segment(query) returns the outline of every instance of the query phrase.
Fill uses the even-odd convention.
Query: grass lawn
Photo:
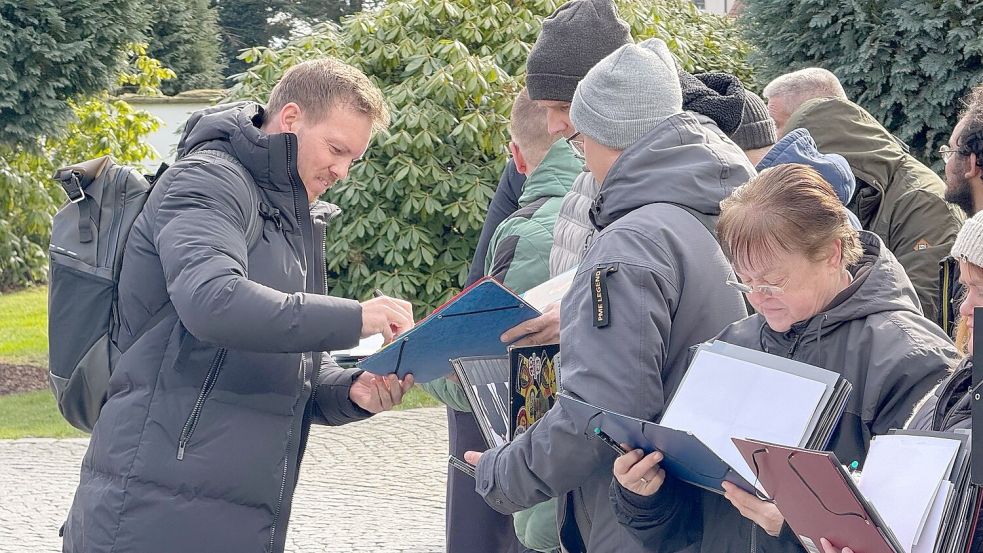
[[[9,294],[0,294],[0,362],[47,367],[47,287],[37,287]]]
[[[8,294],[0,294],[0,363],[33,365],[47,367],[47,290],[44,286]],[[0,439],[12,439],[28,437],[43,437],[52,438],[75,437],[86,435],[71,427],[61,416],[49,390],[0,396]],[[397,409],[408,409],[441,405],[422,390],[414,386]]]

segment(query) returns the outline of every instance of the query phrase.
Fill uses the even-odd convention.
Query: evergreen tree
[[[209,6],[209,0],[170,0],[153,4],[151,8],[149,35],[149,55],[174,71],[177,77],[165,83],[162,89],[165,94],[172,94],[191,89],[222,87],[223,83],[224,56],[221,47],[222,42],[218,19],[218,8]]]
[[[975,85],[983,81],[983,35],[979,32],[983,17],[983,3],[963,0],[879,0],[832,2],[825,0],[801,0],[791,8],[786,0],[743,0],[746,7],[741,18],[746,36],[755,49],[752,59],[761,83],[784,73],[807,66],[820,66],[834,72],[840,79],[850,99],[863,106],[892,132],[910,145],[914,155],[941,170],[942,164],[934,153],[948,138],[957,121],[961,98]]]
[[[145,13],[140,0],[87,0],[83,2],[68,2],[61,0],[0,0],[0,143],[34,144],[39,136],[55,133],[73,114],[65,100],[106,90],[113,85],[126,58],[126,45],[140,40],[145,21]]]

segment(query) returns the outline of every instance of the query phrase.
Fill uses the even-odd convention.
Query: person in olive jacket
[[[250,101],[195,113],[186,125],[178,150],[178,160],[157,182],[128,237],[119,285],[121,359],[110,379],[109,396],[94,427],[63,536],[63,551],[75,553],[208,551],[214,553],[283,552],[292,499],[311,423],[338,425],[393,407],[413,382],[337,368],[326,351],[354,346],[360,338],[381,332],[388,339],[414,325],[409,303],[384,297],[362,302],[326,296],[325,223],[339,211],[317,198],[348,173],[351,163],[365,153],[372,131],[389,123],[381,92],[361,72],[332,58],[305,62],[290,69],[273,90],[266,108]],[[210,150],[243,169],[236,172],[227,164],[180,158],[201,150]],[[246,235],[256,217],[262,218],[261,236],[253,242]]]

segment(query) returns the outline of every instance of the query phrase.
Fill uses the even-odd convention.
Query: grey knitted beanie
[[[756,93],[746,89],[741,123],[737,130],[730,134],[730,138],[743,150],[749,150],[770,147],[776,143],[777,133],[775,124],[771,117],[763,100]]]
[[[627,23],[619,18],[612,0],[570,0],[543,21],[542,29],[527,58],[526,83],[531,100],[571,101],[577,84],[595,64],[622,45],[632,43]]]
[[[958,259],[964,260],[977,266],[983,267],[983,211],[966,220],[958,234],[951,250],[951,255]]]
[[[570,110],[571,120],[578,131],[599,143],[623,151],[669,117],[682,112],[682,93],[674,60],[665,43],[658,39],[649,39],[637,45],[631,44],[621,47],[595,65],[577,87]]]

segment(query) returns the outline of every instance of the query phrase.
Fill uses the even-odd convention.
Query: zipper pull
[[[184,457],[185,448],[187,444],[187,438],[182,438],[179,443],[177,454],[177,460],[181,461]]]

